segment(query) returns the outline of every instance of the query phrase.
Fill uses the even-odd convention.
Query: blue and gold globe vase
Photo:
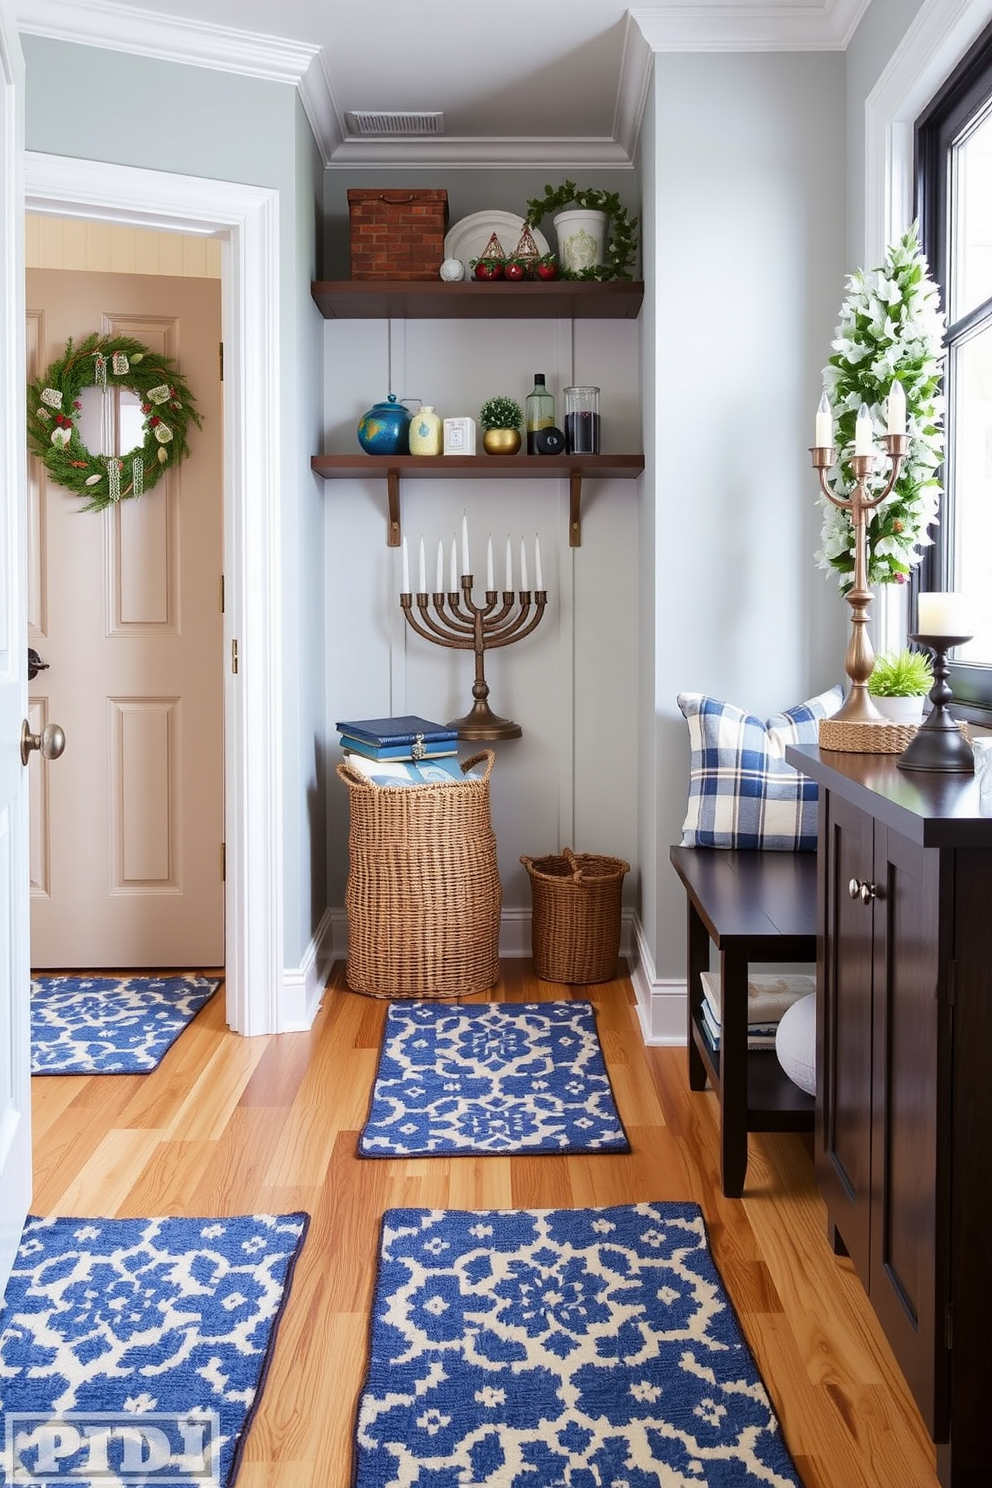
[[[367,453],[375,455],[397,455],[409,453],[409,430],[411,415],[395,394],[389,393],[387,400],[377,403],[361,417],[357,427],[357,433],[360,444]]]

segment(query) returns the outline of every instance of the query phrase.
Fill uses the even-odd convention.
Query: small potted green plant
[[[504,395],[496,395],[486,400],[480,410],[479,421],[483,431],[483,445],[487,453],[507,455],[518,453],[521,445],[521,428],[523,417],[521,406],[514,398]]]
[[[931,659],[928,653],[903,648],[900,652],[876,658],[873,671],[868,680],[868,691],[878,711],[888,720],[900,723],[919,723],[922,718],[924,702],[933,685],[933,675]]]

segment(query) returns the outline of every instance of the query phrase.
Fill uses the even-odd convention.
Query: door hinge
[[[224,344],[221,340],[218,347],[219,369],[219,379],[222,383],[224,380]]]
[[[237,639],[233,639],[231,643],[231,669],[233,674],[237,675],[239,671],[239,644]]]
[[[226,882],[226,842],[221,842],[221,877],[222,881]]]
[[[951,1304],[947,1304],[945,1311],[945,1325],[944,1329],[945,1337],[945,1346],[948,1351],[951,1351],[953,1347],[953,1308]]]
[[[220,610],[221,614],[225,613],[225,603],[226,599],[225,592],[225,576],[222,574],[219,581],[219,590]]]

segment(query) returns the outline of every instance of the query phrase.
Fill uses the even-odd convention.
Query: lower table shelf
[[[747,1051],[747,1086],[746,1131],[812,1131],[814,1126],[815,1100],[786,1076],[773,1049]],[[705,1067],[711,1084],[719,1097],[721,1091],[721,1052],[713,1050],[699,1023],[693,1021],[693,1040]]]

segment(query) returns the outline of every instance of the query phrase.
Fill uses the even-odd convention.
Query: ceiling
[[[633,163],[654,52],[844,49],[871,0],[696,0],[629,7],[617,0],[503,0],[486,6],[450,0],[183,0],[164,0],[153,9],[127,0],[16,0],[20,31],[272,79],[297,85],[327,165],[525,165],[579,168]],[[353,111],[441,112],[444,133],[366,135],[355,127]]]

